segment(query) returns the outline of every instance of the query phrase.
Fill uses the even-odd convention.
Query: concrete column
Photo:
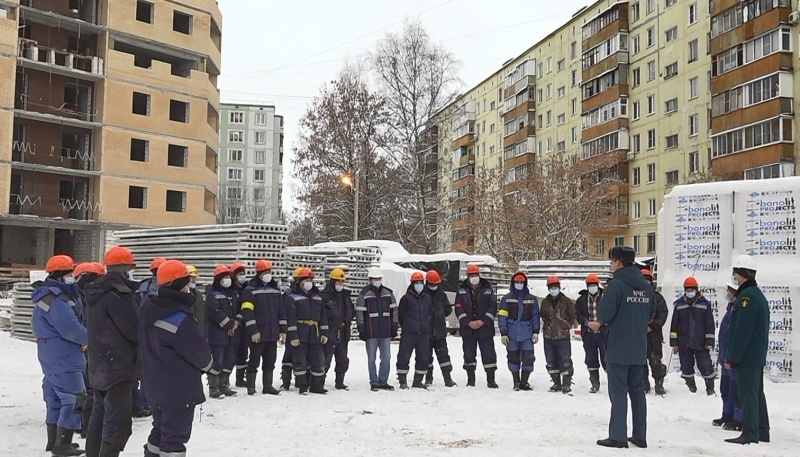
[[[51,228],[36,228],[36,238],[35,261],[36,265],[45,265],[47,261],[54,253],[55,229]]]

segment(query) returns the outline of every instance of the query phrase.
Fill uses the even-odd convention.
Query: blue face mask
[[[236,277],[237,281],[239,284],[243,284],[247,282],[247,279],[245,275],[241,275]]]
[[[514,286],[515,290],[520,291],[524,289],[525,285],[524,283],[515,283]]]
[[[62,279],[64,279],[64,283],[70,285],[75,283],[76,281],[74,277],[74,276],[69,275],[71,276],[66,276]]]
[[[190,289],[196,289],[196,283],[194,283],[190,282],[189,285]]]
[[[696,291],[686,291],[685,294],[687,298],[692,299],[696,297],[697,293]]]
[[[421,283],[419,283],[414,285],[414,289],[418,295],[419,294],[423,291],[423,284]]]
[[[739,284],[738,280],[737,280],[735,275],[732,275],[731,279],[731,283],[734,285],[738,286]]]
[[[560,289],[551,289],[550,291],[549,289],[549,294],[553,297],[557,297],[560,293]]]

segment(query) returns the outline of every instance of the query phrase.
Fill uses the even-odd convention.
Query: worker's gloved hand
[[[678,346],[674,346],[673,349],[673,354],[678,354],[679,350],[679,347]]]
[[[533,334],[532,341],[535,344],[537,344],[539,340],[539,335],[537,334]]]
[[[261,336],[260,332],[258,332],[251,336],[251,340],[252,342],[257,344],[261,342]]]
[[[323,345],[327,344],[328,340],[327,336],[323,335],[320,336],[320,341]]]
[[[291,346],[296,347],[298,347],[300,344],[300,340],[298,339],[294,339],[290,341]]]
[[[286,338],[286,334],[284,333],[280,333],[279,335],[279,339],[281,344],[285,344]]]
[[[504,346],[508,346],[509,342],[509,337],[504,335],[504,336],[501,337],[501,342]]]

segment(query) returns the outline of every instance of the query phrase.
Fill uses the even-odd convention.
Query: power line
[[[487,30],[475,32],[468,34],[447,38],[439,40],[441,42],[454,40],[492,32],[498,31],[542,21],[556,18],[568,15],[572,15],[572,12],[566,12],[546,17],[543,17],[528,21],[512,24],[505,26]]]

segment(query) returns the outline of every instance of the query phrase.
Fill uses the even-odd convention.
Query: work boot
[[[474,387],[475,385],[475,371],[474,369],[472,370],[468,370],[467,373],[468,380],[467,381],[467,387]]]
[[[218,399],[222,397],[222,393],[220,390],[219,385],[220,379],[220,375],[215,375],[208,373],[209,387],[209,396],[214,399]]]
[[[708,396],[712,396],[716,394],[715,389],[715,383],[713,378],[709,379],[705,379],[706,391],[706,392]]]
[[[336,373],[335,384],[335,388],[338,390],[349,390],[348,386],[344,384],[344,381],[345,373]]]
[[[433,382],[433,368],[429,367],[426,374],[425,379],[425,383],[427,386],[431,386]]]
[[[453,387],[458,385],[452,380],[451,374],[451,371],[444,371],[443,373],[443,377],[445,384],[446,387]]]
[[[734,431],[739,431],[741,432],[743,428],[743,423],[731,419],[722,426],[723,430]]]
[[[664,396],[666,393],[663,385],[664,379],[665,378],[660,378],[655,380],[655,394],[660,396]]]
[[[694,393],[698,390],[697,389],[696,383],[694,377],[690,377],[692,378],[684,378],[686,384],[691,392]]]
[[[524,391],[529,391],[533,390],[529,383],[529,378],[532,372],[524,371],[524,369],[521,373],[520,381],[519,386],[519,390]]]
[[[309,388],[309,384],[306,381],[306,376],[302,375],[304,376],[295,376],[295,382],[298,389],[300,395],[308,395]]]
[[[722,413],[724,414],[719,418],[712,420],[712,425],[715,426],[721,427],[722,426],[726,423],[732,420],[732,415],[730,414],[726,414]]]
[[[593,370],[589,372],[591,386],[590,393],[595,393],[599,392],[600,388],[600,383],[599,370]]]
[[[57,424],[46,424],[47,437],[47,441],[45,451],[48,452],[52,450],[56,440],[57,434]]]
[[[560,374],[556,373],[552,373],[550,376],[553,383],[553,384],[549,389],[550,392],[560,392],[562,391],[562,387]]]
[[[72,440],[74,431],[57,427],[56,434],[56,439],[52,449],[52,454],[54,457],[75,456],[79,456],[84,454],[84,451],[78,447],[73,446]]]
[[[407,374],[402,374],[398,373],[398,377],[399,387],[401,390],[405,390],[409,389],[408,385],[407,384]]]
[[[317,394],[327,394],[328,390],[324,388],[324,376],[312,376],[310,384],[310,392]]]
[[[289,391],[291,389],[292,371],[292,366],[282,366],[281,371],[281,378],[282,384],[281,388],[285,391]]]
[[[562,388],[562,393],[566,394],[570,394],[572,391],[571,387],[572,383],[572,375],[565,375],[564,377],[563,375]]]
[[[226,396],[233,396],[237,394],[237,392],[231,389],[229,381],[230,376],[230,372],[223,372],[220,379],[219,390]]]
[[[273,387],[272,383],[273,383],[273,370],[266,370],[262,372],[262,394],[279,395],[280,391]]]
[[[513,386],[513,390],[515,391],[519,391],[520,389],[520,373],[516,371],[514,371],[513,373],[512,371]]]
[[[651,387],[651,386],[648,375],[644,379],[643,384],[643,388],[645,393],[648,394],[650,393]]]
[[[499,387],[495,380],[495,375],[496,371],[495,369],[491,369],[486,371],[487,379],[487,387],[491,389],[496,389]]]
[[[247,384],[245,379],[246,375],[246,369],[236,367],[236,377],[235,386],[238,387],[246,387]]]
[[[101,435],[94,435],[88,434],[85,443],[85,451],[87,457],[98,457],[100,452],[102,439]]]
[[[423,382],[423,379],[425,375],[419,373],[415,373],[414,375],[414,379],[412,384],[412,388],[416,388],[427,389],[427,385]]]
[[[247,390],[247,395],[253,396],[257,393],[255,386],[256,376],[256,372],[246,372],[246,380],[245,382]]]
[[[152,445],[148,442],[147,442],[144,447],[144,457],[159,457],[160,455],[160,449]]]
[[[758,443],[760,441],[756,439],[756,440],[748,438],[743,435],[740,435],[740,436],[736,438],[726,439],[725,442],[736,444],[742,444],[742,445],[754,443]]]
[[[119,457],[121,450],[117,448],[111,444],[107,442],[102,442],[100,449],[99,457]]]

